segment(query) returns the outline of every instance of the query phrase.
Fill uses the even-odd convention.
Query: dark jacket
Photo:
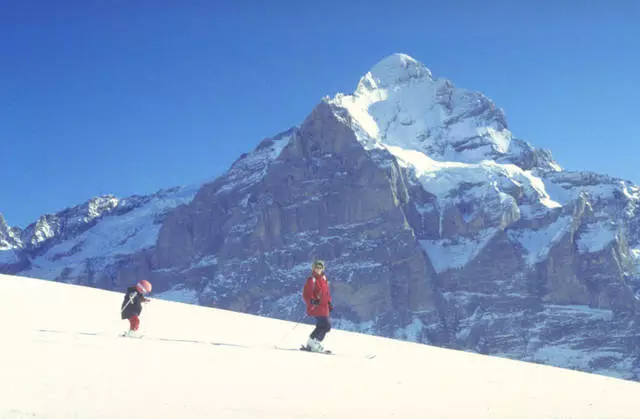
[[[127,319],[133,316],[139,316],[142,310],[142,302],[147,300],[136,288],[135,286],[128,288],[123,300],[121,307],[121,319]]]

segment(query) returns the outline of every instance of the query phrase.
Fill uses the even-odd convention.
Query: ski
[[[335,353],[329,350],[327,350],[319,352],[310,350],[309,348],[302,344],[299,350],[307,352],[322,354],[331,355],[342,355],[340,353]],[[351,354],[342,354],[343,355],[342,356],[358,357],[362,357],[366,359],[374,359],[376,356],[376,354],[365,354],[361,355]],[[282,348],[277,348],[280,349]]]
[[[127,332],[125,332],[121,334],[120,337],[127,337],[137,339],[141,339],[145,336],[140,334],[134,335],[132,335]]]
[[[312,351],[311,349],[304,345],[302,345],[299,349],[302,351],[314,353],[324,354],[331,355],[333,354],[333,352],[329,350],[319,351]]]

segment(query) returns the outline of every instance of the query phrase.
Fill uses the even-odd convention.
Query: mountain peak
[[[367,90],[388,88],[399,85],[404,84],[413,79],[432,79],[431,71],[423,64],[407,54],[399,53],[394,53],[375,64],[360,81],[357,90],[365,89]]]
[[[0,212],[0,251],[13,248],[19,247],[21,246],[20,237],[21,230],[18,228],[10,227]]]
[[[441,78],[434,79],[430,70],[423,64],[407,54],[395,53],[376,63],[361,79],[353,94],[337,94],[330,102],[340,108],[347,110],[356,124],[359,141],[367,147],[380,147],[391,146],[423,152],[434,160],[473,163],[489,160],[512,163],[527,169],[534,167],[555,170],[559,168],[550,156],[544,155],[526,142],[515,139],[508,128],[504,112],[482,93],[457,87],[447,79]]]

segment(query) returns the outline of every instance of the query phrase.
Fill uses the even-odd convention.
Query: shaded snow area
[[[640,272],[640,248],[635,247],[637,248],[630,248],[630,254],[638,272]],[[636,292],[636,296],[639,300],[640,298],[640,288],[637,288]]]
[[[624,356],[618,348],[607,348],[605,344],[588,350],[583,337],[577,337],[570,334],[558,334],[558,339],[551,342],[546,342],[547,338],[542,337],[552,330],[563,327],[566,323],[566,318],[572,318],[575,325],[589,325],[590,328],[605,327],[607,323],[613,319],[613,312],[609,310],[591,308],[584,306],[545,305],[531,337],[528,342],[528,350],[529,354],[526,359],[535,362],[539,362],[551,365],[561,365],[566,368],[589,370],[596,363],[606,362],[610,368],[609,372],[601,365],[599,369],[599,374],[619,375],[619,371],[628,371],[632,369],[633,358]],[[612,334],[611,340],[618,338]]]
[[[581,253],[594,253],[602,250],[610,243],[616,239],[617,235],[617,228],[613,222],[603,222],[584,226],[577,237],[576,242],[578,249]]]
[[[419,240],[422,247],[428,255],[437,274],[449,269],[462,268],[475,258],[497,232],[497,229],[487,229],[480,232],[476,238],[462,237],[449,238],[438,240]]]
[[[403,328],[395,330],[394,338],[397,339],[406,340],[412,342],[422,342],[422,334],[425,329],[425,324],[419,318],[414,318],[410,324]]]
[[[22,273],[23,275],[53,279],[60,275],[63,269],[71,270],[70,275],[78,274],[77,269],[83,270],[86,262],[91,259],[94,268],[98,269],[107,265],[120,255],[131,254],[155,245],[159,232],[163,215],[168,211],[182,204],[190,203],[199,187],[193,186],[182,188],[173,193],[160,194],[155,196],[145,204],[122,214],[111,214],[103,218],[93,227],[76,236],[50,248],[45,254],[32,260],[32,267]]]
[[[547,174],[543,181],[548,192],[555,200],[564,205],[578,198],[580,194],[584,194],[592,200],[611,199],[624,197],[629,201],[636,202],[640,201],[640,188],[632,183],[606,175],[598,174],[590,172],[576,172],[567,171]]]
[[[535,354],[530,359],[535,362],[540,362],[549,365],[562,365],[568,368],[572,368],[585,370],[591,367],[595,363],[607,356],[607,362],[612,364],[611,372],[619,371],[623,369],[631,370],[633,366],[633,361],[624,356],[618,351],[611,351],[609,352],[601,350],[590,352],[586,351],[579,347],[566,344],[568,345],[561,345],[545,346],[535,352]],[[604,368],[602,372],[608,372]]]
[[[19,261],[19,259],[14,250],[9,249],[7,250],[0,250],[0,265],[5,264],[10,264],[15,263]]]
[[[330,332],[324,342],[336,355],[305,353],[297,349],[312,330],[309,324],[296,324],[278,320],[154,299],[144,306],[141,321],[142,339],[118,336],[128,324],[118,318],[122,294],[66,284],[0,275],[0,312],[6,321],[3,332],[11,337],[0,358],[0,417],[4,419],[67,419],[71,418],[94,419],[134,418],[143,419],[207,418],[244,419],[264,418],[285,419],[310,418],[424,418],[455,419],[638,418],[635,397],[640,391],[640,384],[568,370],[353,333],[335,329]]]
[[[518,244],[525,252],[526,260],[529,265],[533,265],[546,259],[551,248],[562,240],[570,231],[573,220],[571,216],[563,216],[547,226],[536,229],[509,230],[508,235],[511,241]]]
[[[234,190],[241,190],[255,184],[264,178],[272,162],[277,159],[284,148],[288,145],[291,138],[291,133],[284,133],[274,138],[263,141],[253,152],[243,156],[237,161],[233,165],[220,179],[224,179],[225,183],[218,191],[218,193],[227,192]]]

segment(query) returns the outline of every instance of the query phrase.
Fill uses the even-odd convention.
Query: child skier
[[[312,268],[312,274],[307,280],[303,289],[303,298],[307,306],[307,314],[316,319],[316,325],[307,342],[306,349],[315,352],[321,352],[326,351],[321,343],[331,328],[331,324],[329,318],[329,314],[333,309],[332,301],[328,281],[324,273],[325,265],[324,261],[318,260],[313,263]]]
[[[129,319],[130,326],[129,330],[123,334],[126,336],[137,336],[137,332],[139,327],[140,322],[139,317],[142,310],[142,303],[145,303],[149,301],[144,295],[150,293],[152,289],[152,286],[150,282],[146,280],[141,280],[134,286],[128,288],[123,300],[121,307],[121,319]]]

